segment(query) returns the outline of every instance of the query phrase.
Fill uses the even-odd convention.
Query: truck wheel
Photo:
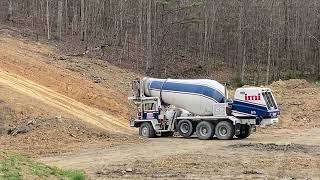
[[[233,139],[233,137],[235,134],[235,129],[231,122],[226,121],[223,121],[219,122],[216,126],[215,131],[215,135],[216,135],[218,139],[222,140],[226,140]]]
[[[199,139],[203,140],[207,140],[212,139],[215,131],[214,125],[211,123],[207,121],[203,121],[199,123],[198,124],[196,128],[196,133]]]
[[[142,123],[139,129],[139,135],[143,137],[149,138],[153,138],[156,137],[156,134],[153,127],[152,127],[151,123],[147,122],[143,122],[145,123]]]
[[[244,139],[250,136],[251,132],[251,126],[249,125],[241,125],[240,132],[240,134],[239,135],[235,135],[240,139]]]
[[[192,122],[188,120],[181,120],[180,122],[179,120],[178,127],[178,131],[180,135],[186,138],[187,138],[193,135],[194,134],[194,130]]]

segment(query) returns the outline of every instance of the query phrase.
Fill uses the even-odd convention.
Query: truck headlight
[[[271,112],[273,113],[269,113],[270,117],[275,117],[279,114],[276,112]]]

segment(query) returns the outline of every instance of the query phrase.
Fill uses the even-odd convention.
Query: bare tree
[[[49,4],[50,0],[46,0],[46,15],[47,29],[47,39],[50,40],[51,39],[50,32],[51,34],[50,23],[50,15]]]
[[[12,5],[13,1],[12,3],[13,0],[8,0],[8,10],[7,19],[8,21],[12,21],[13,20],[12,15],[13,17],[13,3]]]
[[[151,22],[152,23],[151,19],[152,11],[151,13],[152,7],[152,0],[148,0],[148,6],[147,13],[148,11],[147,18],[147,53],[146,68],[147,72],[149,70],[151,66],[152,56],[152,26]]]
[[[81,18],[81,40],[84,41],[85,39],[85,0],[81,0],[81,10],[80,14]]]
[[[269,84],[270,73],[271,59],[271,52],[272,46],[273,30],[273,10],[274,0],[273,0],[271,5],[270,12],[270,22],[269,26],[270,32],[268,39],[268,55],[266,71],[267,71],[266,76],[266,84]]]
[[[62,12],[63,4],[61,0],[59,0],[58,3],[58,14],[57,23],[58,35],[58,39],[61,40],[62,38],[62,24],[63,26],[62,17]]]

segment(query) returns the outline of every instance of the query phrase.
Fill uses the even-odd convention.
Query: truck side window
[[[144,110],[151,111],[155,111],[156,109],[156,107],[154,103],[148,103],[144,104]]]

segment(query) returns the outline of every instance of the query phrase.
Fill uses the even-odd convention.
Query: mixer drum
[[[225,99],[225,87],[221,84],[216,81],[212,80],[204,79],[193,80],[171,79],[165,79],[143,78],[143,84],[145,95],[151,97],[160,97],[163,102],[186,110],[197,115],[206,116],[213,115],[213,104],[218,103],[223,103]]]

